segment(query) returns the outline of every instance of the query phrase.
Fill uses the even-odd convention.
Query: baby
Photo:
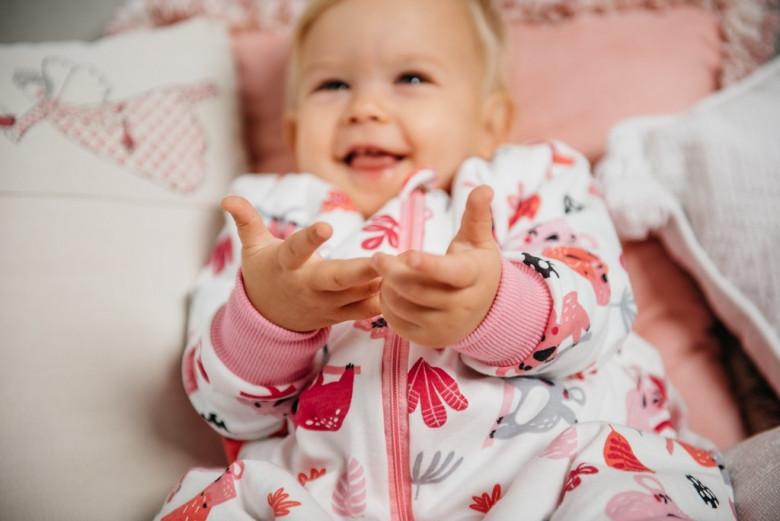
[[[289,72],[285,132],[301,174],[243,176],[222,206],[232,216],[194,290],[190,314],[191,337],[183,361],[185,387],[195,409],[226,439],[236,458],[226,471],[190,470],[159,513],[158,519],[326,519],[359,518],[379,520],[541,519],[734,519],[731,489],[713,454],[681,440],[680,413],[655,350],[629,332],[635,309],[617,238],[602,200],[593,188],[586,159],[558,141],[505,147],[513,115],[505,77],[505,37],[501,22],[486,0],[324,0],[313,2],[298,22]]]

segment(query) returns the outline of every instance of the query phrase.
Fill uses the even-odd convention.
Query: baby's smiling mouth
[[[344,158],[344,162],[353,169],[360,170],[382,170],[394,166],[405,158],[404,155],[391,152],[375,147],[361,147],[352,148]]]

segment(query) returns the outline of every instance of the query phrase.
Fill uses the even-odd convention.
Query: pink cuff
[[[302,333],[291,331],[276,325],[268,320],[253,307],[245,292],[242,273],[239,269],[235,287],[225,305],[217,312],[212,323],[211,334],[212,343],[216,354],[229,370],[246,381],[256,385],[276,385],[294,382],[306,376],[310,371],[314,355],[326,343],[330,332],[330,327]]]
[[[531,268],[521,263],[515,264],[506,259],[502,259],[502,273],[498,291],[490,310],[485,318],[474,332],[452,347],[462,354],[490,366],[509,366],[518,364],[530,355],[542,339],[552,308],[552,298],[549,290],[542,277]]]

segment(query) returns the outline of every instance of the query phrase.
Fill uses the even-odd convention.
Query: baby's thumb
[[[471,245],[477,246],[488,241],[493,242],[493,225],[491,207],[490,205],[493,197],[493,190],[486,185],[481,185],[473,190],[469,195],[464,213],[461,220],[461,226],[453,242],[467,243]]]
[[[262,247],[266,246],[272,236],[266,227],[262,219],[256,209],[244,198],[237,196],[228,196],[222,200],[222,208],[231,215],[236,225],[238,234],[242,244],[245,248]]]

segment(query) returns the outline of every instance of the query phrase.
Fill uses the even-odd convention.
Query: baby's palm
[[[383,278],[380,301],[385,320],[401,335],[422,345],[437,348],[457,343],[476,329],[487,314],[496,295],[501,275],[501,255],[492,235],[492,220],[490,206],[492,191],[486,187],[478,187],[470,195],[460,228],[444,256],[411,251],[396,257],[380,254],[374,256],[374,265]]]
[[[248,201],[239,197],[228,197],[223,202],[223,208],[233,216],[242,245],[242,268],[245,291],[252,305],[266,318],[280,327],[295,331],[309,331],[344,321],[369,318],[379,313],[378,293],[380,281],[368,258],[337,260],[324,260],[316,251],[332,234],[332,228],[326,223],[316,223],[297,231],[285,240],[274,237],[266,227],[261,217]]]

